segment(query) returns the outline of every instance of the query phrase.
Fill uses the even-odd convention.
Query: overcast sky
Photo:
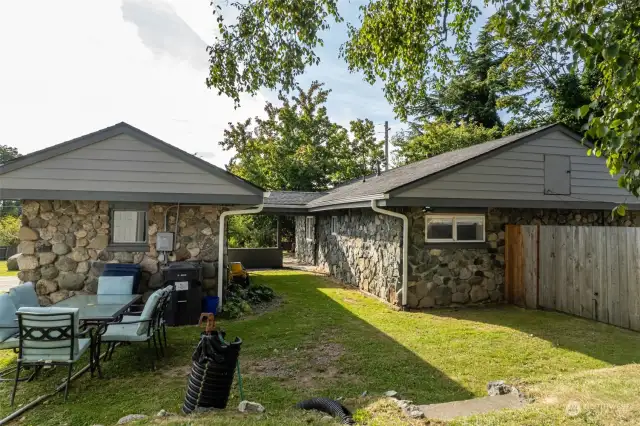
[[[217,145],[229,121],[236,122],[262,113],[265,101],[274,98],[270,92],[242,99],[242,108],[234,110],[232,101],[206,88],[207,58],[205,47],[214,39],[215,23],[208,0],[111,0],[107,1],[63,0],[51,1],[3,0],[0,9],[0,144],[15,146],[24,154],[124,121],[191,153],[198,152],[208,161],[223,167],[231,156]],[[393,121],[393,111],[384,98],[380,86],[369,86],[359,74],[349,74],[344,62],[337,57],[339,45],[344,41],[345,32],[340,26],[325,37],[326,47],[321,51],[322,65],[312,69],[302,79],[304,85],[316,79],[324,82],[332,91],[329,101],[329,113],[333,119],[346,126],[351,119],[369,118],[380,124],[386,119],[392,121],[392,133],[401,127]],[[340,3],[342,13],[348,21],[357,19],[359,1],[347,0]]]

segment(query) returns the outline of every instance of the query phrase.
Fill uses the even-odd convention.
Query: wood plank
[[[532,309],[536,309],[538,303],[537,298],[538,266],[537,268],[538,256],[538,247],[537,243],[538,233],[538,227],[534,225],[523,226],[523,249],[524,271],[523,282],[524,280],[524,304],[526,308]]]
[[[553,309],[551,296],[552,292],[549,282],[549,270],[550,260],[552,253],[548,229],[548,226],[541,226],[539,230],[540,234],[539,272],[539,296],[538,303],[541,308]]]
[[[593,253],[592,284],[593,290],[593,316],[595,320],[602,321],[603,318],[607,319],[607,308],[606,299],[607,295],[606,280],[607,261],[606,252],[606,240],[607,236],[605,232],[606,228],[600,226],[591,228],[592,233]]]
[[[593,272],[594,267],[593,250],[596,243],[593,239],[593,227],[582,226],[578,228],[580,244],[580,257],[581,267],[579,271],[578,281],[580,310],[580,315],[586,318],[594,319],[593,304]]]
[[[607,256],[608,260],[607,269],[607,288],[608,292],[607,296],[608,312],[608,317],[607,322],[611,324],[618,325],[620,324],[619,295],[619,275],[618,252],[617,246],[618,238],[617,228],[613,227],[608,228],[607,249]]]
[[[513,236],[513,225],[507,224],[505,228],[505,265],[504,288],[504,295],[505,299],[508,303],[512,303],[511,289],[512,285],[512,262],[511,247]]]
[[[633,330],[640,331],[640,228],[631,228],[633,231],[632,235],[630,239],[631,251],[629,255],[633,273],[633,279],[628,284],[628,290],[629,294],[628,298],[629,310],[629,316],[630,328]]]
[[[632,229],[625,227],[619,227],[618,230],[619,237],[618,248],[618,253],[620,265],[620,284],[619,289],[620,299],[620,327],[629,328],[630,324],[629,320],[628,287],[629,287],[628,283],[632,281],[631,260],[629,256],[632,251],[630,246],[631,242],[630,234]]]
[[[577,280],[576,281],[576,276],[578,265],[578,259],[577,250],[578,252],[576,233],[577,227],[571,226],[567,227],[566,246],[567,255],[566,260],[567,263],[566,270],[565,307],[567,312],[575,315],[579,315],[579,305],[576,310],[576,292],[575,288]]]
[[[555,226],[554,228],[556,239],[555,243],[556,247],[555,278],[554,276],[556,295],[556,309],[564,312],[568,312],[566,300],[567,276],[567,248],[566,244],[567,236],[567,227]]]

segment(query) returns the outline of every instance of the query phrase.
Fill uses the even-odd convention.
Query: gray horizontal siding
[[[627,191],[617,186],[617,178],[610,175],[603,158],[590,157],[585,154],[588,149],[559,132],[553,132],[538,139],[516,146],[511,149],[453,172],[447,173],[438,178],[418,186],[411,187],[397,197],[424,198],[478,199],[550,201],[582,202],[586,201],[618,203],[633,203],[637,201]],[[571,162],[571,195],[544,194],[544,154],[569,155]]]
[[[213,194],[250,195],[249,191],[222,178],[211,174],[127,135],[119,135],[114,137],[5,174],[0,176],[0,187],[4,189],[28,189],[74,191],[100,191],[164,193]]]

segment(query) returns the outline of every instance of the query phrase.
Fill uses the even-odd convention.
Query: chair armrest
[[[83,330],[76,333],[77,336],[83,336],[87,334],[88,332],[89,334],[95,329],[92,327],[88,327]]]
[[[4,325],[0,325],[0,329],[13,329],[18,328],[18,324],[12,326]]]
[[[151,319],[145,319],[147,320],[131,321],[113,322],[106,324],[109,325],[113,325],[132,324],[136,324],[148,322],[151,322]]]

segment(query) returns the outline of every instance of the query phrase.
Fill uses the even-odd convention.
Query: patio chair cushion
[[[138,320],[151,320],[155,309],[159,302],[161,297],[164,293],[164,289],[160,289],[153,292],[148,299],[140,316]],[[146,334],[149,328],[150,322],[148,321],[137,324],[138,327],[137,334],[140,335]]]
[[[98,286],[97,295],[116,295],[133,294],[134,280],[134,276],[100,276],[98,279]]]
[[[90,346],[92,340],[88,338],[83,338],[81,339],[76,339],[76,344],[74,350],[74,355],[72,359],[69,359],[69,349],[64,349],[64,353],[59,350],[61,349],[51,349],[46,352],[41,351],[35,352],[30,352],[26,351],[22,357],[22,361],[33,362],[44,361],[67,362],[75,362],[85,353]]]
[[[26,282],[10,289],[9,294],[12,299],[17,310],[23,307],[38,307],[40,306],[37,294],[33,282]]]
[[[11,337],[1,342],[0,343],[0,350],[17,349],[19,346],[19,338],[17,337]]]
[[[18,333],[16,312],[16,308],[12,299],[8,294],[0,294],[0,342],[2,342]]]
[[[115,323],[109,325],[105,333],[101,337],[101,342],[142,342],[148,340],[150,336],[147,336],[146,331],[142,335],[138,333],[139,324],[135,323],[131,324],[119,324]],[[138,316],[133,319],[135,321],[139,320]]]
[[[44,330],[35,330],[26,338],[21,331],[22,345],[21,360],[29,362],[40,361],[73,362],[86,350],[89,339],[81,339],[75,337],[72,341],[70,337],[60,336],[61,329],[72,327],[76,336],[79,332],[79,309],[75,308],[51,307],[23,307],[18,310],[18,315],[21,319],[20,328],[38,327]],[[47,339],[41,339],[41,335],[49,335]],[[73,346],[73,354],[70,352]]]

